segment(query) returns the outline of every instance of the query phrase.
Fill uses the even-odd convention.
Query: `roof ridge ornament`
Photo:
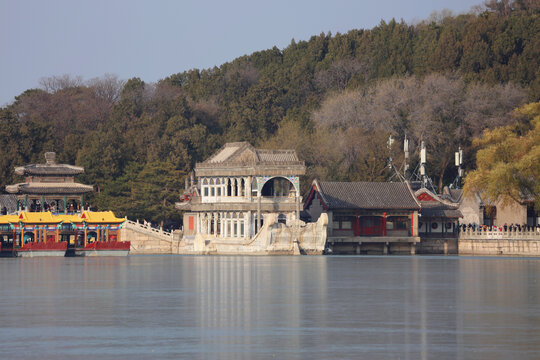
[[[49,165],[55,165],[56,163],[56,153],[54,152],[46,152],[45,154],[46,164]]]

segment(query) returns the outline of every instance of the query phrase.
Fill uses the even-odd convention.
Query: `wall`
[[[503,226],[505,224],[527,224],[527,209],[526,205],[522,205],[516,202],[513,202],[505,206],[504,206],[499,202],[496,206],[497,211],[495,225],[499,226]]]
[[[459,209],[464,217],[460,221],[460,223],[467,224],[483,224],[483,214],[480,210],[479,204],[480,202],[476,194],[471,194],[469,195],[463,194],[463,199],[460,205]]]
[[[444,238],[446,239],[438,238],[421,238],[421,242],[417,246],[417,254],[458,254],[458,242],[457,238]]]
[[[318,195],[315,195],[310,205],[306,210],[311,217],[311,221],[313,222],[317,221],[320,215],[325,211],[320,200],[319,201]]]
[[[540,229],[530,229],[519,231],[474,231],[470,229],[460,232],[458,247],[458,253],[461,255],[504,255],[527,256],[540,256]]]
[[[482,240],[459,239],[459,248],[458,250],[460,255],[497,255],[530,256],[540,256],[540,240],[518,240],[510,239]]]
[[[165,236],[157,234],[154,234],[143,229],[140,230],[131,225],[125,224],[121,231],[121,241],[131,241],[130,254],[169,254],[177,252],[178,244],[178,240],[173,240],[173,236]]]
[[[495,221],[495,225],[502,226],[505,224],[527,224],[527,206],[514,201],[509,204],[503,204],[501,201],[495,204],[497,211]],[[477,195],[474,194],[466,196],[464,193],[464,197],[460,205],[459,209],[462,213],[463,217],[459,222],[463,224],[483,224],[483,210],[480,206],[480,200]]]

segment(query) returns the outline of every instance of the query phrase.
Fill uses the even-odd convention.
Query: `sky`
[[[297,41],[306,40],[321,33],[345,33],[353,29],[369,29],[379,24],[381,20],[401,19],[410,24],[427,18],[435,11],[449,9],[455,14],[468,12],[472,6],[480,4],[483,0],[378,0],[374,1],[356,0],[226,0],[199,0],[195,1],[171,0],[0,0],[0,106],[4,106],[14,101],[14,97],[31,88],[37,88],[42,78],[67,74],[87,80],[112,73],[122,79],[138,77],[147,82],[154,82],[173,74],[195,68],[204,69],[220,65],[241,56],[276,46],[281,49],[287,47],[293,38]]]

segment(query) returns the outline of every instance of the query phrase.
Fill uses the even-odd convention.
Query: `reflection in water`
[[[199,305],[197,309],[197,326],[203,346],[219,354],[233,351],[243,358],[251,358],[254,353],[271,352],[273,356],[283,348],[301,349],[322,341],[317,334],[308,338],[300,337],[301,329],[312,324],[320,327],[321,317],[326,316],[326,312],[311,311],[314,304],[327,305],[326,294],[326,261],[321,256],[312,262],[305,263],[302,258],[290,257],[201,257],[195,259],[183,273],[185,277],[195,278],[197,282],[196,292]],[[308,320],[310,324],[302,323]]]
[[[1,358],[42,358],[47,359],[142,358],[307,359],[395,358],[408,359],[509,359],[535,359],[540,350],[540,259],[439,257],[339,257],[266,257],[132,256],[125,258],[42,258],[0,259],[0,279],[2,308],[0,319]]]

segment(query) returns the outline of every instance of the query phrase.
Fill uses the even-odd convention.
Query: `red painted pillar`
[[[412,212],[411,215],[411,222],[410,220],[411,228],[411,236],[414,236],[414,212]]]
[[[386,236],[387,234],[387,223],[386,225],[387,221],[387,214],[385,211],[383,214],[383,235]]]

